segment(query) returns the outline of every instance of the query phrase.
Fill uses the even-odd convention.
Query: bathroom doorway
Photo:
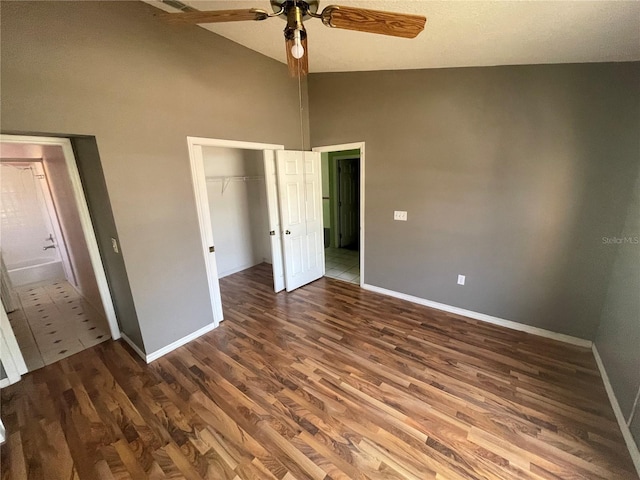
[[[78,203],[78,190],[73,177],[75,161],[67,139],[55,139],[51,142],[39,142],[35,136],[33,144],[24,141],[12,141],[12,136],[3,137],[0,146],[0,256],[2,284],[2,301],[9,318],[11,329],[29,371],[53,363],[112,337],[113,306],[107,289],[108,302],[104,301],[105,293],[99,277],[104,277],[104,271],[96,272],[92,238],[87,238],[86,218]]]

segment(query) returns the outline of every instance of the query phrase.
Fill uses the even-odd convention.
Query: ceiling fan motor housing
[[[303,0],[270,0],[271,5],[274,13],[279,13],[282,9],[288,16],[289,10],[295,6],[297,6],[301,8],[303,12],[303,20],[309,19],[312,15],[317,13],[319,6],[319,0],[311,0],[307,1]]]
[[[310,6],[308,2],[297,0],[287,0],[281,3],[281,8],[284,8],[287,24],[284,30],[285,38],[289,40],[293,39],[296,31],[300,33],[300,38],[305,39],[307,35],[303,22],[304,19],[310,17],[309,12]],[[274,0],[272,0],[272,5],[275,9]],[[317,10],[317,2],[315,6]]]

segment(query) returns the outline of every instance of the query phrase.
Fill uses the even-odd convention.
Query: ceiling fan
[[[320,19],[325,25],[330,27],[407,38],[414,38],[424,29],[426,17],[417,15],[405,14],[335,5],[327,6],[318,14],[318,0],[270,0],[273,13],[260,9],[219,10],[215,11],[199,11],[187,6],[177,13],[168,13],[161,15],[171,22],[179,23],[198,24],[243,21],[261,21],[273,17],[281,17],[287,21],[284,31],[288,66],[291,76],[300,77],[308,74],[308,60],[307,33],[302,21],[312,18]]]

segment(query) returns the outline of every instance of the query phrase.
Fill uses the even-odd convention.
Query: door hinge
[[[272,229],[269,233],[270,236],[275,236],[276,232],[273,230]]]
[[[216,252],[215,251],[215,247],[214,246],[210,246],[209,248],[209,252],[212,253]]]

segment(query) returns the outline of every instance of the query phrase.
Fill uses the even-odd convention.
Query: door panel
[[[264,163],[266,190],[268,209],[271,250],[272,254],[272,266],[274,282],[274,290],[276,293],[282,291],[285,287],[283,259],[281,236],[280,217],[279,212],[277,182],[274,151],[270,150],[264,150]]]
[[[276,159],[282,221],[285,282],[287,291],[291,291],[315,280],[324,275],[323,229],[321,211],[322,204],[320,166],[320,154],[315,152],[276,151]]]

